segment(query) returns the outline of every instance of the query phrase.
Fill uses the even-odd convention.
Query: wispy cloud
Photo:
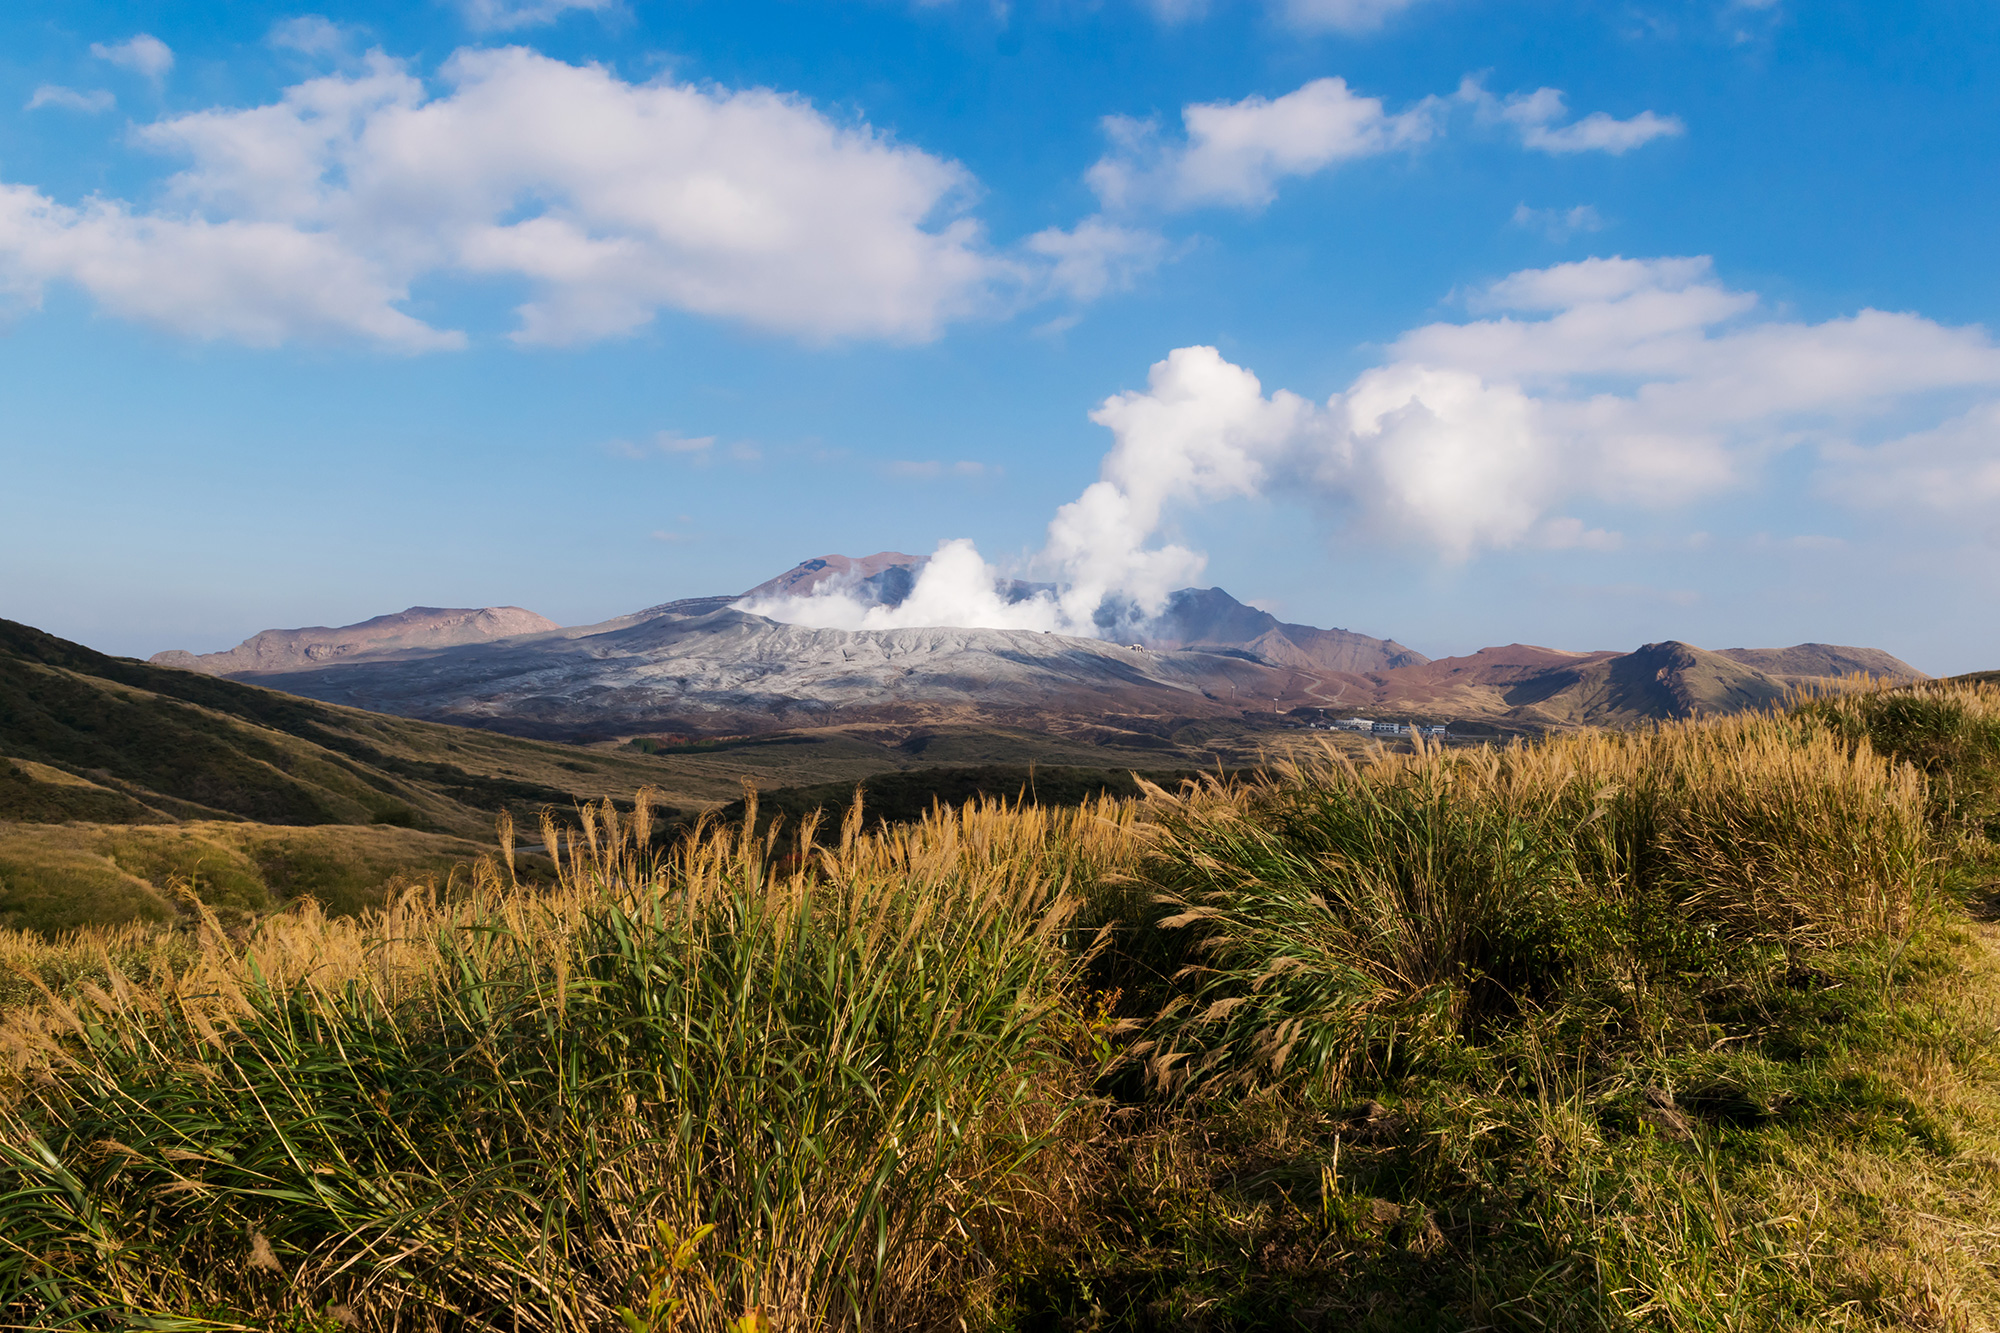
[[[315,59],[326,59],[346,55],[354,46],[355,29],[319,15],[304,15],[283,20],[273,25],[265,40],[274,48],[291,51]]]
[[[98,113],[111,109],[115,104],[115,96],[107,90],[80,91],[57,85],[45,84],[37,88],[25,105],[24,110],[34,110],[46,107],[53,107],[89,113]]]
[[[1586,152],[1604,152],[1617,156],[1659,138],[1683,135],[1686,128],[1679,118],[1645,110],[1621,120],[1599,110],[1578,120],[1570,121],[1564,92],[1547,86],[1530,93],[1515,94],[1502,99],[1487,91],[1477,79],[1469,77],[1462,82],[1456,99],[1472,106],[1482,121],[1507,127],[1518,134],[1523,145],[1532,150],[1561,155]]]
[[[1311,30],[1331,30],[1349,34],[1367,33],[1380,28],[1392,17],[1415,4],[1419,0],[1276,0],[1275,7],[1281,17],[1295,27]]]
[[[552,23],[572,12],[604,14],[619,9],[618,0],[461,0],[459,8],[467,25],[479,31],[511,31]]]
[[[881,471],[894,478],[921,480],[935,480],[949,477],[966,480],[983,479],[1000,475],[1002,470],[999,466],[971,460],[960,460],[949,463],[939,460],[894,460],[882,465]]]
[[[1514,225],[1539,232],[1554,241],[1565,241],[1577,235],[1601,231],[1606,224],[1595,206],[1580,205],[1565,209],[1553,208],[1535,209],[1522,202],[1517,207],[1512,218]]]
[[[147,33],[140,33],[124,42],[115,44],[95,43],[90,47],[91,55],[138,74],[156,83],[164,79],[175,63],[173,52],[163,41]]]

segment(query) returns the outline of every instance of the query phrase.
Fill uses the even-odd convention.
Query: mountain
[[[1722,656],[1792,683],[1859,674],[1891,679],[1928,680],[1924,673],[1881,650],[1814,643],[1807,643],[1784,649],[1719,649]]]
[[[160,653],[150,659],[151,663],[225,676],[300,669],[324,662],[411,650],[453,646],[558,630],[556,623],[517,606],[466,609],[418,607],[338,628],[320,627],[262,631],[227,652],[196,655],[178,649]]]
[[[1614,651],[1574,652],[1517,644],[1371,673],[1333,675],[1340,710],[1437,719],[1471,719],[1523,727],[1628,726],[1643,721],[1719,714],[1781,704],[1795,688],[1814,680],[1846,675],[1865,662],[1873,674],[1921,680],[1921,673],[1887,654],[1869,649],[1833,649],[1811,644],[1779,649],[1710,651],[1677,641],[1664,641],[1623,654]],[[1759,662],[1787,669],[1779,672],[1759,668]]]
[[[590,626],[392,649],[386,631],[355,651],[308,660],[245,653],[227,675],[333,704],[550,740],[728,737],[851,724],[1071,727],[1114,718],[1245,720],[1267,726],[1289,711],[1322,717],[1363,712],[1524,728],[1611,725],[1768,705],[1806,681],[1854,671],[1918,678],[1914,669],[1878,650],[1819,645],[1712,652],[1679,642],[1652,643],[1632,652],[1571,652],[1518,644],[1435,661],[1390,639],[1284,622],[1215,588],[1179,590],[1151,621],[1123,620],[1103,639],[1010,630],[947,628],[847,631],[790,625],[738,609],[744,598],[808,595],[836,586],[874,604],[898,605],[908,596],[923,560],[896,551],[864,557],[822,556],[804,562],[742,595],[683,599]],[[1015,596],[1033,596],[1042,585],[1016,583]]]
[[[544,737],[580,739],[634,734],[733,734],[818,725],[841,719],[904,721],[970,714],[1000,720],[1055,714],[1137,713],[1188,717],[1225,716],[1312,697],[1312,675],[1238,655],[1150,651],[1141,647],[1031,631],[949,628],[849,631],[802,627],[726,608],[697,615],[664,614],[615,628],[326,665],[307,671],[261,674],[256,679],[274,688],[359,708]]]
[[[1173,593],[1160,616],[1140,620],[1135,611],[1104,626],[1104,638],[1170,652],[1183,650],[1244,655],[1267,665],[1358,672],[1424,663],[1426,657],[1397,643],[1340,629],[1324,629],[1282,622],[1269,613],[1240,602],[1220,588],[1186,589]],[[926,559],[896,552],[882,552],[859,559],[836,554],[809,559],[742,595],[745,602],[767,597],[806,596],[828,585],[839,585],[866,605],[899,606],[909,595]],[[1012,602],[1055,590],[1055,585],[1009,579],[1004,589]]]
[[[1140,642],[1157,649],[1245,653],[1269,665],[1355,673],[1422,665],[1431,659],[1391,640],[1378,639],[1343,629],[1323,629],[1282,622],[1269,613],[1241,603],[1220,588],[1184,589],[1171,595],[1164,613],[1146,627]]]
[[[1568,678],[1568,683],[1542,699],[1516,704],[1516,717],[1537,714],[1554,724],[1629,725],[1648,720],[1718,715],[1782,705],[1791,691],[1787,682],[1727,656],[1675,641],[1665,641],[1552,674],[1555,679]]]
[[[740,601],[769,597],[809,596],[827,585],[840,585],[866,604],[900,605],[909,594],[925,558],[887,551],[859,558],[836,554],[809,559],[741,594]]]

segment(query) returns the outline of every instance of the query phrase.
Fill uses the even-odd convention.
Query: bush
[[[1419,1058],[1437,1059],[1519,1005],[1581,1000],[1630,980],[1712,965],[1716,950],[1818,948],[1908,934],[1934,869],[1920,775],[1808,725],[1767,714],[1618,735],[1584,734],[1506,750],[1381,752],[1359,767],[1332,751],[1246,787],[1209,786],[1163,802],[1145,874],[1166,890],[1150,919],[1174,938],[1156,947],[1154,997],[1160,1007],[1136,1053],[1156,1087],[1306,1082],[1335,1089],[1363,1063],[1379,1075]]]

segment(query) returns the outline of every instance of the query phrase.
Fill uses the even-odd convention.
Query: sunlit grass
[[[518,884],[505,864],[344,917],[306,901],[233,930],[187,899],[184,925],[91,929],[48,940],[0,931],[0,1149],[0,1323],[31,1327],[664,1329],[779,1328],[1988,1328],[2000,1317],[1993,1210],[2000,1207],[2000,973],[1990,928],[1964,915],[1994,874],[1984,822],[2000,740],[2000,690],[1859,688],[1769,714],[1488,749],[1294,759],[1259,778],[1059,811],[988,801],[872,833],[856,807],[838,827],[757,831],[755,811],[656,854],[652,830],[600,805],[543,832],[557,879]]]

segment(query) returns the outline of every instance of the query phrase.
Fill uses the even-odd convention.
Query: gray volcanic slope
[[[175,649],[152,656],[151,663],[226,676],[302,669],[318,663],[419,649],[447,647],[557,630],[556,623],[523,608],[508,606],[479,608],[414,607],[347,626],[263,630],[229,651],[197,655]]]
[[[383,712],[537,735],[613,735],[648,729],[709,734],[808,725],[833,717],[910,717],[970,709],[983,714],[1145,712],[1198,716],[1299,699],[1311,683],[1299,673],[1230,655],[1150,651],[1099,641],[1025,631],[949,628],[854,632],[800,627],[725,608],[691,616],[668,612],[594,633],[574,630],[299,671],[255,674],[256,683],[309,697]]]

